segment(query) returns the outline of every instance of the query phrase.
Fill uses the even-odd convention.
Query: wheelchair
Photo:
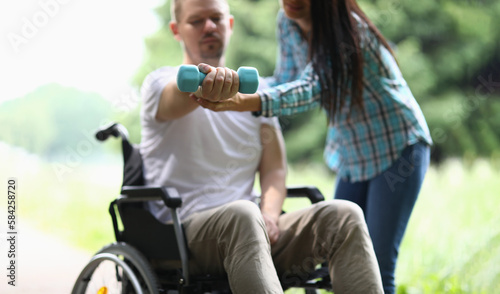
[[[221,277],[208,275],[196,276],[189,274],[189,250],[186,245],[183,229],[177,211],[183,202],[176,189],[172,187],[150,186],[145,185],[142,159],[137,147],[129,142],[127,129],[117,122],[97,130],[96,139],[103,142],[111,136],[121,139],[123,158],[123,182],[120,194],[109,206],[116,242],[105,246],[94,255],[78,276],[71,294],[95,293],[100,294],[123,293],[150,294],[199,293],[231,293],[227,277]],[[283,289],[294,288],[303,288],[306,294],[318,293],[319,288],[331,291],[331,283],[326,265],[322,265],[306,277],[302,276],[298,279],[293,279],[293,285],[281,281]],[[173,222],[168,224],[160,223],[145,207],[146,201],[162,200],[172,213]],[[287,187],[287,197],[308,197],[312,204],[325,199],[316,187]],[[158,265],[165,261],[175,265],[171,268],[164,268]]]

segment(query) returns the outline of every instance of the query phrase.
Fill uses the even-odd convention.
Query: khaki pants
[[[270,247],[264,222],[258,206],[251,202],[242,200],[230,203],[223,206],[191,215],[183,223],[189,249],[191,254],[190,271],[194,274],[210,273],[216,275],[227,274],[232,291],[236,294],[284,293],[278,278],[291,282],[313,270],[318,263],[328,262],[334,293],[383,293],[381,279],[376,259],[361,209],[351,202],[339,200],[325,201],[294,212],[284,214],[279,218],[280,237],[277,243]]]

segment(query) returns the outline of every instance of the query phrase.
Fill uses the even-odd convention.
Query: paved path
[[[73,248],[63,240],[59,240],[55,237],[49,236],[34,229],[24,222],[20,222],[18,230],[16,248],[17,253],[16,276],[16,287],[8,285],[9,278],[7,278],[9,262],[8,258],[9,244],[5,243],[8,237],[4,228],[0,229],[0,293],[11,294],[21,293],[24,294],[42,294],[46,293],[55,294],[67,294],[71,293],[72,286],[79,273],[91,258],[93,253]],[[0,220],[6,220],[5,214],[0,212]]]

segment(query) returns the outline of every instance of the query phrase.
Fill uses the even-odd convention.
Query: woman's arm
[[[217,102],[213,102],[193,96],[191,96],[200,106],[215,111],[247,111],[258,112],[265,117],[290,115],[307,111],[316,108],[320,106],[320,98],[321,88],[318,80],[314,75],[311,65],[308,65],[302,75],[298,80],[262,90],[254,94],[244,94],[238,93],[231,98]]]
[[[290,37],[290,35],[296,33],[296,28],[292,27],[293,25],[289,19],[287,19],[282,10],[280,10],[277,17],[276,39],[278,40],[278,49],[275,68],[273,76],[264,78],[267,84],[271,87],[297,79],[301,71],[298,65],[294,61],[294,50],[298,50],[294,44],[297,41]],[[300,38],[300,36],[296,36],[295,38]]]

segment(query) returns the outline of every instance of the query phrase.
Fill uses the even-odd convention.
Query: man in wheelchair
[[[280,128],[276,119],[257,117],[247,112],[214,112],[201,108],[194,100],[197,96],[214,101],[236,95],[239,79],[236,72],[224,67],[224,54],[231,35],[234,21],[225,0],[172,0],[172,20],[170,29],[183,48],[184,64],[200,65],[200,71],[207,73],[202,85],[194,94],[179,91],[176,80],[179,67],[163,67],[153,72],[145,79],[142,90],[143,107],[141,111],[142,127],[141,153],[144,163],[146,184],[176,187],[183,202],[179,212],[191,256],[190,273],[227,274],[232,293],[283,293],[280,281],[293,282],[294,278],[314,270],[315,265],[327,263],[334,293],[382,293],[382,285],[377,263],[361,209],[351,202],[337,200],[324,201],[294,212],[282,214],[282,206],[285,196],[286,157]],[[163,201],[149,203],[151,212],[162,222],[170,222],[171,216]],[[262,194],[258,205],[253,190],[256,171],[259,175]]]

